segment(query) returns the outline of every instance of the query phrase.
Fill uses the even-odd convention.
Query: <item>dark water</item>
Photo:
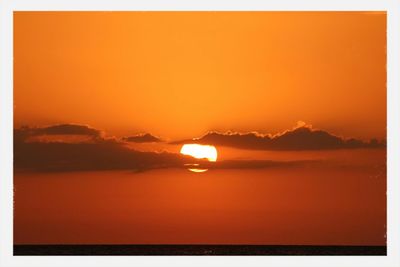
[[[386,255],[386,246],[310,246],[288,245],[282,245],[278,246],[274,245],[14,245],[14,255]]]

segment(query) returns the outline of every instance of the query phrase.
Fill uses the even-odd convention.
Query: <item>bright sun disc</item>
[[[190,144],[186,144],[182,146],[180,153],[182,154],[191,156],[195,158],[202,159],[206,159],[209,161],[215,162],[217,159],[217,151],[215,147],[213,146],[208,145]]]

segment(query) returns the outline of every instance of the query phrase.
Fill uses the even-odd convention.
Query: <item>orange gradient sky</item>
[[[365,139],[386,137],[386,13],[348,12],[15,12],[14,17],[14,76],[15,126],[61,123],[84,123],[116,135],[147,132],[173,139],[199,136],[210,130],[257,131],[267,133],[285,130],[301,120],[337,134]]]

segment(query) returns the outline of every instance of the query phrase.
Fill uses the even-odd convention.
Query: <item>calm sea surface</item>
[[[210,170],[204,173],[194,173],[184,169],[164,169],[141,172],[119,171],[54,173],[16,173],[14,178],[15,194],[15,205],[14,236],[16,244],[244,244],[295,245],[386,245],[386,150],[342,150],[331,152],[282,152],[254,153],[254,157],[276,160],[289,159],[311,159],[319,162],[306,165],[272,167],[261,169],[240,169]],[[242,157],[251,158],[249,153]]]

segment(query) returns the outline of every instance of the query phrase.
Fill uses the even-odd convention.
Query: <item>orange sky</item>
[[[368,139],[373,137],[384,138],[386,134],[386,13],[348,12],[15,12],[14,17],[14,77],[15,125],[38,125],[58,123],[84,123],[117,135],[147,132],[173,139],[198,136],[209,130],[224,130],[276,132],[289,128],[301,120],[337,134]]]

